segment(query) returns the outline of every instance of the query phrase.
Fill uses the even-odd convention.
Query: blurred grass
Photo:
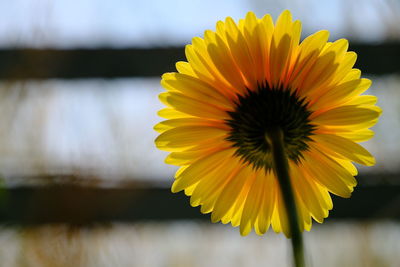
[[[34,267],[38,266],[61,267],[106,267],[110,266],[127,267],[135,266],[142,267],[207,267],[251,267],[268,266],[281,267],[290,266],[290,250],[289,243],[283,235],[278,235],[270,231],[264,236],[260,237],[253,233],[246,237],[241,237],[237,229],[219,224],[188,222],[159,223],[152,221],[144,223],[130,224],[113,224],[78,227],[63,225],[47,225],[38,227],[18,228],[4,227],[0,228],[0,242],[7,245],[0,246],[1,266],[12,267]],[[322,225],[314,224],[312,232],[305,232],[306,249],[310,252],[307,256],[312,266],[325,267],[398,267],[400,246],[400,222],[378,221],[365,223],[353,222],[338,222],[330,221]]]

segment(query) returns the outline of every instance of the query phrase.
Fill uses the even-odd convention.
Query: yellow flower
[[[160,94],[160,100],[168,107],[159,111],[159,115],[167,120],[157,124],[154,129],[161,133],[155,142],[159,149],[171,152],[166,159],[167,163],[180,166],[172,186],[172,192],[184,191],[188,195],[192,206],[201,205],[201,213],[211,213],[212,222],[230,223],[235,227],[240,225],[240,233],[246,236],[253,228],[257,234],[264,234],[271,224],[274,231],[289,234],[289,226],[282,197],[277,180],[272,168],[271,148],[264,135],[272,127],[278,127],[283,131],[285,148],[289,161],[289,168],[301,229],[310,230],[312,220],[322,223],[333,206],[330,193],[348,198],[356,185],[357,170],[352,162],[370,166],[375,163],[373,156],[357,143],[370,139],[374,134],[369,128],[376,123],[381,111],[375,104],[377,100],[376,96],[360,95],[370,87],[371,81],[360,77],[360,70],[353,68],[357,53],[347,51],[348,41],[343,39],[327,43],[329,33],[323,30],[313,34],[300,42],[301,21],[293,21],[289,11],[284,11],[274,24],[269,14],[260,19],[250,12],[237,24],[229,17],[217,23],[215,32],[210,30],[205,31],[204,38],[195,37],[185,50],[188,62],[177,62],[176,67],[178,72],[163,74],[161,84],[168,91]]]

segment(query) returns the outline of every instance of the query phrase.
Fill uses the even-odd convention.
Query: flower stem
[[[299,223],[294,195],[289,174],[289,168],[287,156],[284,147],[283,133],[281,129],[277,127],[267,131],[266,135],[266,139],[272,149],[273,163],[275,173],[277,177],[287,214],[289,225],[292,246],[295,266],[298,267],[305,267],[304,252],[302,234],[300,230]]]

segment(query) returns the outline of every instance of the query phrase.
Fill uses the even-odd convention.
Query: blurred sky
[[[167,153],[155,149],[153,141],[157,135],[151,128],[160,119],[155,114],[161,107],[156,95],[162,90],[159,84],[160,77],[148,78],[137,78],[128,79],[46,80],[42,81],[2,82],[0,94],[0,174],[9,179],[8,184],[18,183],[17,177],[35,175],[74,174],[99,177],[107,180],[130,179],[170,181],[176,168],[162,163]],[[0,0],[0,48],[25,47],[73,48],[78,47],[137,47],[179,45],[188,44],[193,36],[201,36],[204,30],[214,28],[217,20],[230,16],[236,19],[244,17],[247,11],[252,10],[259,16],[269,13],[275,18],[283,9],[290,9],[295,19],[302,19],[304,36],[320,29],[329,29],[332,39],[343,37],[360,42],[378,42],[400,39],[400,0],[334,0],[328,1],[306,0],[285,0],[281,1],[263,0],[209,1],[159,0],[143,1],[121,0],[116,1],[96,0],[66,1],[36,0]],[[361,172],[368,171],[374,173],[398,173],[400,164],[400,139],[399,75],[373,77],[373,87],[368,93],[379,95],[379,105],[384,109],[384,114],[376,127],[376,138],[365,144],[377,158],[377,165],[372,168],[361,168]],[[391,127],[390,134],[384,130]]]
[[[160,0],[139,1],[135,0],[77,0],[73,1],[63,0],[54,1],[50,0],[1,0],[0,5],[1,14],[0,29],[0,47],[18,46],[39,47],[57,47],[62,48],[108,46],[120,47],[133,46],[154,46],[177,45],[188,43],[193,36],[201,36],[205,29],[214,29],[216,20],[224,19],[227,15],[237,19],[244,17],[247,11],[253,11],[260,17],[267,13],[272,14],[275,19],[282,10],[287,9],[291,10],[295,19],[301,19],[304,31],[306,35],[321,29],[328,29],[333,39],[343,37],[371,42],[376,42],[385,39],[399,39],[400,27],[400,1],[394,0],[283,0],[279,1],[269,0],[172,0],[168,1]]]

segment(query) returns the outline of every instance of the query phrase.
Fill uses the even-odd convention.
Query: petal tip
[[[246,19],[254,18],[258,18],[257,17],[253,11],[249,11],[247,12],[245,18],[246,16]]]
[[[251,227],[248,225],[246,225],[242,227],[242,225],[240,225],[240,235],[243,236],[247,236],[251,231]]]
[[[174,181],[174,182],[171,187],[171,192],[173,193],[177,193],[183,190],[183,188],[180,188],[179,183],[178,185],[177,181]]]

